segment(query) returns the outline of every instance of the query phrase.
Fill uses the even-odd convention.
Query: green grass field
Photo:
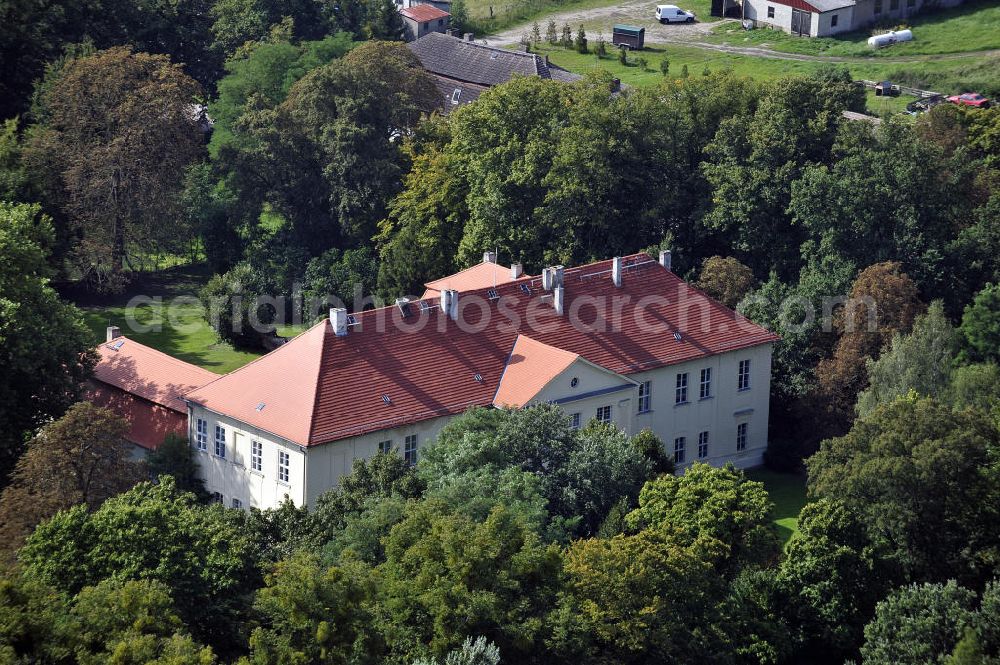
[[[763,483],[775,505],[774,513],[776,525],[783,543],[787,543],[790,538],[797,532],[798,516],[803,506],[807,503],[805,477],[793,474],[779,473],[762,468],[748,471],[746,474],[749,479]]]
[[[194,300],[199,290],[210,277],[202,266],[179,266],[170,269],[144,275],[128,294],[110,304],[82,307],[86,323],[93,331],[95,344],[104,339],[106,325],[118,325],[125,335],[168,354],[218,373],[229,372],[257,358],[259,354],[237,350],[227,343],[220,342],[216,334],[203,317],[203,306]],[[302,330],[305,326],[280,326],[277,333],[284,336],[293,336]],[[142,297],[132,308],[127,305],[137,294]]]
[[[913,30],[915,40],[875,51],[866,44],[873,31],[869,29],[828,38],[798,38],[778,30],[762,29],[743,31],[738,24],[728,24],[718,27],[706,41],[743,46],[760,46],[783,52],[830,56],[867,57],[871,58],[966,53],[1000,48],[1000,6],[993,0],[974,0],[962,6],[950,9],[919,14],[900,22]],[[901,27],[896,25],[886,25],[883,29]]]
[[[476,33],[482,35],[498,32],[519,25],[523,25],[525,32],[529,32],[534,21],[538,21],[544,39],[549,14],[614,6],[621,3],[611,0],[502,0],[466,0],[466,5]],[[682,0],[674,4],[684,9],[695,13],[700,22],[717,22],[719,18],[710,15],[711,0]],[[653,21],[653,3],[643,20]],[[613,21],[603,20],[602,23],[607,30]],[[574,22],[571,26],[575,31],[579,24]],[[589,32],[591,25],[584,21]],[[559,22],[557,27],[561,29],[563,23]]]

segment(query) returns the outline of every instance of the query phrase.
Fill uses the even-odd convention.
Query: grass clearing
[[[876,50],[867,46],[867,39],[876,30],[867,29],[833,37],[815,38],[795,37],[779,30],[764,28],[745,32],[737,23],[719,26],[707,40],[714,43],[725,43],[737,46],[754,46],[770,48],[777,51],[813,55],[879,58],[918,55],[934,55],[973,52],[1000,48],[1000,6],[993,0],[973,0],[959,7],[922,13],[880,28],[885,29],[906,26],[913,30],[915,40]]]
[[[665,54],[670,63],[669,76],[679,77],[686,64],[689,76],[700,76],[706,68],[711,71],[730,70],[735,74],[766,80],[792,75],[808,75],[829,64],[818,60],[787,60],[729,53],[696,47],[649,43],[644,50],[630,53],[628,66],[621,65],[614,50],[609,47],[609,55],[599,59],[593,54],[581,54],[572,49],[542,44],[534,52],[549,56],[552,63],[581,75],[597,69],[607,70],[626,84],[636,86],[655,85],[664,78],[658,67]],[[1000,56],[986,58],[971,57],[958,59],[897,63],[881,62],[877,59],[868,58],[846,63],[831,63],[836,66],[847,67],[855,79],[888,80],[905,85],[948,93],[973,90],[994,96],[1000,95],[1000,78],[995,76],[1000,64]],[[869,109],[875,114],[883,110],[902,111],[910,98],[903,96],[884,101],[871,95]],[[638,65],[638,58],[646,58],[647,70]]]
[[[763,483],[775,505],[774,514],[777,527],[783,544],[787,542],[798,530],[798,516],[803,506],[807,503],[806,492],[806,481],[804,477],[796,474],[780,473],[763,468],[747,471],[746,475],[749,479]]]
[[[81,304],[86,324],[93,331],[95,345],[105,339],[105,328],[109,325],[118,325],[126,336],[168,354],[217,373],[225,373],[237,369],[260,356],[256,353],[238,350],[226,343],[220,342],[215,332],[204,319],[204,307],[197,299],[198,291],[210,277],[205,267],[187,265],[145,274],[122,296],[109,303]],[[278,335],[293,336],[306,326],[278,326]]]
[[[621,9],[637,10],[644,12],[641,17],[625,21],[603,20],[604,28],[610,31],[610,25],[615,22],[637,23],[643,26],[645,21],[654,22],[653,11],[656,3],[649,4],[648,7],[631,5],[626,2],[611,0],[507,0],[501,3],[494,0],[466,0],[466,6],[473,24],[472,28],[479,35],[488,35],[518,26],[522,26],[525,32],[530,33],[533,21],[538,21],[541,33],[544,39],[549,16],[553,14],[609,7]],[[673,3],[684,9],[695,13],[699,21],[708,23],[719,21],[718,17],[710,16],[711,0],[677,0]],[[569,23],[575,34],[579,21]],[[557,20],[557,29],[561,30],[562,22]]]

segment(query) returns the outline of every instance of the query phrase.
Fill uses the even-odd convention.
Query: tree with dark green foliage
[[[799,516],[799,531],[788,544],[777,575],[781,601],[771,610],[780,613],[792,628],[796,652],[818,658],[822,653],[824,662],[841,663],[861,645],[863,627],[873,616],[876,603],[892,583],[892,571],[880,560],[880,554],[872,544],[865,527],[846,505],[836,500],[822,499],[805,506]]]
[[[861,649],[862,665],[926,665],[930,663],[944,663],[962,639],[968,628],[974,628],[976,621],[976,594],[952,581],[942,584],[916,584],[898,589],[878,604],[874,619],[864,628],[865,642]]]
[[[670,62],[668,56],[665,54],[660,61],[660,70],[664,77],[669,75]]]
[[[269,270],[245,261],[238,264],[224,274],[214,276],[201,290],[200,297],[206,305],[205,318],[221,339],[239,348],[260,350],[264,349],[264,340],[274,328],[273,324],[283,312],[279,312],[272,299],[280,293],[280,288],[273,280]]]
[[[149,452],[146,457],[146,464],[150,477],[155,478],[165,475],[171,476],[174,480],[178,489],[185,492],[190,492],[201,500],[206,500],[208,495],[190,444],[187,438],[169,433],[155,450]]]
[[[47,260],[55,238],[51,220],[41,213],[39,206],[0,203],[0,310],[0,364],[4,369],[0,382],[0,399],[4,405],[0,412],[0,484],[4,483],[25,445],[36,429],[50,419],[57,418],[80,397],[84,381],[89,375],[96,360],[90,332],[83,323],[79,310],[61,300],[48,283],[53,274]]]
[[[381,636],[374,630],[370,607],[377,587],[371,571],[357,564],[340,567],[325,567],[315,555],[301,551],[280,562],[265,577],[264,586],[257,591],[254,606],[258,624],[250,636],[251,654],[247,663],[266,665],[274,663],[311,663],[329,665],[358,665],[381,663],[383,650]]]
[[[258,566],[259,548],[241,527],[241,515],[217,505],[200,506],[193,494],[180,492],[171,477],[161,477],[159,484],[145,483],[108,500],[92,513],[81,505],[62,512],[40,525],[18,553],[26,574],[68,594],[78,594],[84,587],[97,585],[105,580],[149,580],[161,582],[168,588],[178,614],[199,641],[209,644],[221,655],[232,655],[240,646],[241,627],[247,616],[250,592],[261,584]]]
[[[867,525],[870,541],[905,581],[940,581],[952,578],[977,587],[991,577],[1000,551],[1000,536],[989,526],[1000,519],[1000,486],[995,461],[1000,450],[1000,437],[993,419],[978,411],[954,412],[950,407],[932,399],[909,396],[877,409],[857,421],[847,435],[822,442],[820,451],[807,461],[810,495],[840,500]]]
[[[467,636],[482,636],[495,644],[510,662],[529,663],[547,662],[538,646],[546,636],[544,616],[555,603],[561,582],[561,558],[557,546],[544,546],[536,534],[502,506],[497,506],[482,523],[462,515],[454,514],[438,501],[407,503],[405,518],[392,529],[385,541],[386,561],[377,568],[382,583],[375,621],[387,642],[391,662],[411,662],[414,658],[430,656],[439,657],[460,646]]]
[[[587,37],[583,25],[581,24],[577,32],[574,42],[574,47],[578,53],[584,54],[589,53]]]
[[[547,25],[546,34],[546,41],[550,44],[555,46],[558,42],[558,38],[557,27],[554,19],[550,19]]]
[[[537,47],[541,42],[541,32],[539,24],[536,20],[532,26],[531,37],[531,41],[533,46]]]
[[[355,311],[355,305],[373,293],[377,283],[378,273],[378,264],[371,247],[364,246],[357,249],[340,250],[335,248],[328,250],[310,261],[306,268],[303,294],[308,310],[306,315],[323,314],[332,306],[345,307],[351,311]]]
[[[572,48],[573,44],[573,38],[571,29],[568,23],[564,23],[564,24],[561,30],[560,45],[565,48]]]
[[[197,234],[208,265],[216,275],[224,273],[238,263],[244,250],[244,241],[230,216],[235,204],[235,196],[218,176],[207,161],[189,166],[185,174],[185,183],[181,203],[186,222]]]
[[[371,40],[402,41],[405,35],[405,27],[402,17],[394,0],[367,0],[367,16],[363,32],[364,37]]]
[[[492,410],[472,409],[449,423],[433,444],[424,450],[418,471],[432,493],[459,482],[468,483],[473,481],[496,499],[510,493],[531,504],[531,491],[523,486],[523,474],[534,476],[548,515],[582,535],[595,532],[612,507],[623,497],[635,497],[643,483],[652,474],[652,465],[623,432],[609,426],[592,426],[583,431],[573,430],[565,414],[557,406],[539,405],[517,410]],[[483,475],[495,478],[492,490]]]
[[[996,362],[1000,359],[1000,285],[989,284],[976,295],[972,303],[966,306],[959,331],[963,340],[962,356],[970,360]]]
[[[629,62],[628,57],[628,53],[627,49],[619,48],[618,51],[618,59],[620,64],[624,66],[628,66]]]
[[[470,27],[470,21],[466,5],[465,0],[453,0],[450,6],[450,11],[451,17],[450,24],[451,28],[459,33],[465,33]]]

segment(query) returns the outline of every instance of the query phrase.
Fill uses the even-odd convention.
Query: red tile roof
[[[441,18],[450,17],[449,13],[428,4],[422,4],[402,9],[399,12],[404,16],[418,22],[427,22]]]
[[[424,299],[435,297],[444,289],[452,289],[460,292],[484,288],[491,288],[497,285],[515,281],[512,276],[511,269],[492,262],[482,262],[453,274],[424,284],[426,290],[423,295]],[[531,276],[522,275],[521,280]]]
[[[496,395],[493,402],[497,406],[523,407],[529,402],[551,381],[578,359],[580,355],[544,344],[524,335],[519,335],[515,343],[501,377]]]
[[[100,357],[94,371],[94,379],[186,415],[186,407],[182,398],[184,394],[219,378],[219,375],[163,353],[124,336],[120,336],[110,342],[100,344],[97,348]]]
[[[539,342],[572,353],[613,372],[626,375],[680,362],[775,341],[778,337],[707,297],[643,253],[624,258],[622,287],[613,286],[610,260],[564,270],[565,315],[554,314],[551,292],[542,291],[539,277],[497,285],[499,300],[489,300],[485,288],[460,294],[461,327],[441,311],[437,300],[410,303],[408,318],[395,306],[360,313],[346,336],[337,336],[325,320],[270,354],[186,396],[191,401],[256,426],[301,445],[316,445],[460,412],[473,405],[492,405],[507,360],[520,332]]]

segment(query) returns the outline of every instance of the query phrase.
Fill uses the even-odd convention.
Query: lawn
[[[761,468],[748,471],[746,474],[749,479],[763,483],[775,505],[774,514],[777,527],[783,543],[787,543],[797,530],[798,515],[802,508],[807,503],[805,477],[796,474],[780,473]]]
[[[876,50],[868,47],[867,40],[874,30],[869,29],[828,38],[802,38],[789,35],[781,31],[764,28],[746,32],[737,24],[728,24],[718,27],[707,41],[742,46],[760,46],[783,52],[830,56],[867,57],[887,57],[967,53],[1000,48],[1000,7],[995,0],[973,0],[962,6],[939,11],[929,11],[906,19],[903,23],[913,31],[915,40]],[[901,27],[896,25],[888,25],[882,29]]]
[[[609,55],[599,59],[594,54],[579,54],[575,50],[541,44],[535,52],[548,55],[553,63],[581,75],[596,69],[606,69],[626,84],[636,86],[654,85],[663,78],[658,65],[665,54],[670,61],[670,76],[681,76],[685,64],[690,76],[700,75],[707,69],[711,71],[730,70],[737,74],[764,80],[790,75],[807,75],[829,65],[821,61],[788,60],[735,54],[694,47],[649,43],[643,51],[629,54],[630,63],[627,67],[620,64],[615,51],[609,49]],[[888,80],[910,86],[944,92],[975,90],[988,95],[1000,95],[1000,79],[995,75],[1000,63],[1000,57],[979,57],[899,63],[880,62],[872,57],[846,63],[833,63],[848,68],[855,79]],[[878,113],[883,109],[902,110],[909,99],[900,96],[884,103],[871,97],[870,111]],[[639,57],[647,60],[645,71],[639,64]]]
[[[525,31],[530,31],[533,22],[537,20],[544,38],[549,15],[606,7],[616,7],[615,15],[626,12],[629,16],[624,22],[631,23],[649,21],[654,21],[653,12],[656,3],[637,5],[626,0],[507,0],[501,2],[495,0],[466,0],[466,6],[473,23],[472,27],[478,35],[493,34],[522,24]],[[673,3],[686,10],[694,12],[701,22],[717,22],[719,18],[710,15],[711,0],[683,0]],[[616,21],[605,18],[602,22],[606,29]],[[580,22],[571,22],[574,33]],[[560,30],[563,22],[557,21]]]
[[[220,342],[216,334],[203,317],[204,307],[196,301],[197,292],[210,276],[203,266],[178,266],[166,270],[146,274],[122,296],[109,303],[82,303],[85,321],[94,333],[95,344],[104,340],[107,325],[118,325],[124,334],[142,343],[166,353],[218,373],[229,372],[257,358],[259,354],[237,350],[227,343]],[[278,328],[278,333],[284,336],[291,336],[302,330],[303,326],[283,326]]]

